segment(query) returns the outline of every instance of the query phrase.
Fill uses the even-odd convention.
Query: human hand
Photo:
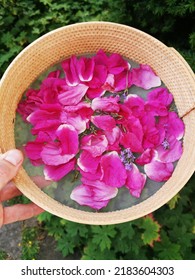
[[[12,181],[11,181],[16,175],[23,162],[23,157],[22,153],[18,150],[14,149],[0,155],[0,227],[5,224],[9,224],[10,223],[27,219],[37,215],[44,211],[43,209],[33,203],[25,204],[17,204],[12,206],[4,207],[1,202],[11,199],[22,194],[16,187]],[[40,176],[38,176],[31,179],[40,187],[44,187],[48,185],[50,181],[47,181]]]

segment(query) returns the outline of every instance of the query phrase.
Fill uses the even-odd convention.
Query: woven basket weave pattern
[[[36,78],[48,68],[73,54],[78,55],[97,52],[100,48],[109,53],[116,52],[127,58],[131,59],[139,63],[148,64],[153,68],[174,96],[179,115],[183,118],[186,128],[184,140],[184,152],[172,176],[159,191],[145,201],[128,209],[106,213],[90,213],[73,209],[65,206],[55,201],[40,190],[30,179],[23,168],[21,169],[15,180],[18,187],[26,196],[43,208],[54,214],[67,219],[78,222],[92,224],[110,224],[128,221],[137,218],[153,211],[165,203],[175,195],[184,185],[193,173],[195,164],[195,152],[194,148],[195,142],[195,80],[193,72],[183,58],[173,49],[166,46],[154,38],[136,29],[118,24],[102,22],[85,23],[72,25],[55,30],[41,37],[20,53],[7,70],[2,79],[0,86],[0,104],[1,108],[0,125],[0,147],[5,151],[15,146],[14,135],[14,124],[15,112],[18,103],[25,91]],[[186,162],[188,162],[188,166],[186,169]]]

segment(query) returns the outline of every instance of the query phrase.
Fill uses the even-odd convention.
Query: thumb
[[[0,155],[0,189],[4,187],[10,180],[14,178],[18,171],[20,166],[21,166],[23,159],[23,157],[22,152],[16,149],[12,149],[14,150],[9,150],[9,151],[5,153]]]

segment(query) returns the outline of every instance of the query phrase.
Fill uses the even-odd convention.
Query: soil
[[[24,225],[27,226],[31,227],[36,226],[36,220],[37,219],[33,218],[23,222],[15,222],[15,223],[3,226],[0,230],[0,252],[4,251],[7,255],[7,259],[16,260],[21,260],[21,245],[20,247],[22,236],[22,229]],[[42,260],[61,260],[66,259],[68,258],[64,258],[60,252],[56,251],[56,244],[55,240],[51,237],[47,236],[45,232],[42,239],[41,237],[40,244],[40,250],[37,259]]]

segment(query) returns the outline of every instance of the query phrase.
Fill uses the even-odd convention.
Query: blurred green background
[[[145,0],[140,1],[126,0],[82,0],[78,1],[66,0],[0,0],[0,76],[2,76],[7,67],[17,54],[29,44],[42,35],[56,28],[70,24],[87,21],[109,21],[129,25],[144,31],[160,40],[167,45],[175,48],[182,54],[193,70],[195,70],[195,0],[167,0],[163,1]],[[43,232],[56,240],[56,250],[60,251],[63,258],[88,259],[195,259],[195,177],[193,175],[182,191],[169,202],[151,215],[134,221],[118,225],[106,226],[94,226],[82,225],[63,220],[48,213],[44,213],[38,217],[38,222],[35,228],[24,228],[22,234],[22,259],[39,258],[40,242],[40,236]],[[0,259],[6,258],[5,254],[0,252]]]

